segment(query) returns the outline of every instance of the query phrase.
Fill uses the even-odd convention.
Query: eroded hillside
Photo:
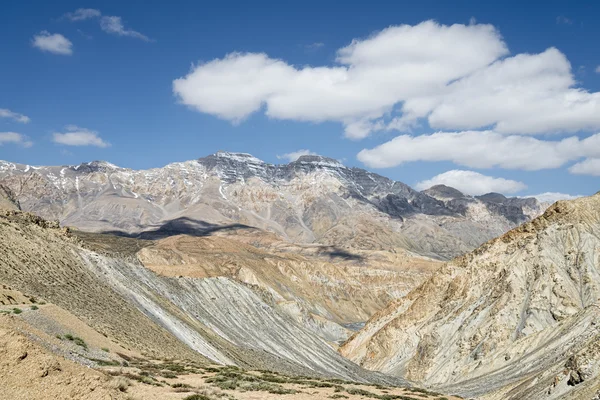
[[[485,244],[473,252],[449,262],[423,284],[373,317],[364,328],[347,341],[341,349],[343,355],[365,367],[467,395],[503,399],[589,398],[588,394],[598,389],[598,368],[600,364],[598,316],[598,300],[600,296],[600,194],[591,197],[556,203],[541,216]]]
[[[66,229],[31,214],[14,211],[4,211],[0,218],[0,281],[14,289],[56,305],[73,314],[91,327],[112,340],[147,357],[172,358],[184,358],[199,361],[259,368],[274,368],[283,372],[311,375],[331,376],[356,380],[387,380],[382,376],[371,375],[343,358],[325,341],[277,307],[272,296],[251,286],[227,277],[202,278],[161,276],[145,267],[134,257],[123,255],[119,257],[82,248],[82,243]]]
[[[301,400],[315,395],[329,397],[341,392],[348,398],[368,397],[398,399],[439,398],[443,395],[418,389],[402,388],[406,381],[364,370],[340,356],[329,343],[290,315],[275,299],[275,293],[263,284],[276,282],[265,279],[277,269],[261,271],[249,262],[248,271],[254,269],[260,284],[239,281],[240,275],[223,269],[236,259],[251,259],[249,252],[261,257],[282,258],[274,265],[284,265],[280,278],[291,285],[308,263],[321,259],[321,269],[331,256],[321,254],[323,249],[308,246],[295,255],[286,243],[275,240],[261,248],[247,244],[224,237],[206,238],[200,241],[174,237],[159,243],[139,242],[133,239],[85,235],[77,236],[57,223],[17,210],[3,210],[0,214],[0,279],[2,290],[0,345],[8,356],[0,364],[0,380],[6,389],[0,398],[43,399],[49,392],[55,399],[86,398],[182,399],[195,393],[208,398],[278,398],[282,393]],[[147,257],[155,259],[176,254],[186,244],[201,251],[196,253],[188,251],[176,264],[180,268],[193,257],[210,254],[208,248],[216,248],[212,259],[196,265],[202,276],[157,273],[138,261],[135,252],[148,252]],[[382,286],[382,293],[390,289],[377,277],[373,287]],[[219,264],[217,253],[225,256],[225,264]],[[353,261],[348,260],[338,268],[349,268]],[[14,370],[29,380],[15,379]],[[394,266],[379,270],[394,273]],[[218,268],[209,273],[210,261]],[[225,251],[228,246],[235,245],[228,256]],[[296,295],[301,285],[288,291]],[[421,259],[422,266],[428,267],[429,260]],[[266,253],[265,247],[271,248],[274,254]],[[301,279],[309,279],[315,270]],[[285,274],[289,267],[295,272]]]

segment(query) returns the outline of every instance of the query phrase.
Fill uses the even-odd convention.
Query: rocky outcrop
[[[347,168],[336,160],[319,156],[303,156],[290,164],[271,165],[245,153],[219,152],[197,160],[170,164],[162,168],[135,171],[99,161],[72,166],[36,167],[0,161],[0,183],[13,191],[24,210],[35,212],[47,219],[58,219],[63,224],[94,232],[114,232],[124,235],[158,238],[181,233],[202,234],[241,225],[247,225],[274,232],[293,243],[315,243],[354,249],[389,250],[400,247],[426,256],[447,259],[467,251],[542,212],[543,206],[534,199],[498,199],[494,196],[475,198],[454,194],[454,198],[440,196],[440,188],[419,193],[405,184],[359,168]]]
[[[0,185],[0,209],[19,210],[20,206],[12,191],[6,186]]]
[[[541,216],[483,245],[474,251],[448,263],[423,284],[373,317],[366,325],[343,345],[341,352],[350,359],[367,368],[392,374],[430,385],[454,390],[462,395],[509,399],[560,398],[596,379],[600,354],[597,350],[598,330],[598,301],[600,297],[600,279],[598,251],[600,247],[600,194],[591,197],[556,203]],[[498,196],[492,196],[491,202],[507,203]]]

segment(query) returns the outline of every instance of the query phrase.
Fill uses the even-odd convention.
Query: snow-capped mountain
[[[348,248],[373,249],[405,248],[420,254],[441,258],[449,258],[472,249],[484,242],[540,214],[545,207],[535,199],[506,198],[498,193],[475,197],[467,196],[454,189],[439,186],[420,192],[405,184],[359,168],[348,168],[336,160],[320,156],[302,156],[296,161],[280,165],[268,164],[246,153],[218,152],[203,158],[170,164],[162,168],[143,170],[125,169],[101,160],[74,166],[37,167],[0,161],[0,183],[11,190],[23,209],[83,230],[116,232],[121,234],[153,237],[176,233],[203,233],[234,226],[252,226],[272,231],[293,242],[325,244]]]

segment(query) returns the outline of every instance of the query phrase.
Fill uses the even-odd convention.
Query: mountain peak
[[[318,155],[302,155],[293,163],[311,164],[328,167],[332,167],[337,168],[344,167],[344,165],[337,160],[332,158],[327,157]]]
[[[73,166],[73,169],[79,171],[90,171],[88,172],[102,171],[116,169],[121,168],[116,165],[106,161],[98,160],[89,162],[85,162],[75,166]]]
[[[433,186],[428,189],[421,191],[428,195],[437,199],[441,198],[450,199],[456,199],[466,197],[463,193],[456,189],[442,184],[438,184]]]
[[[261,160],[248,153],[236,152],[229,152],[220,150],[213,154],[214,157],[227,159],[239,162],[264,164],[264,161]]]
[[[475,197],[479,199],[487,202],[498,203],[504,203],[507,199],[507,197],[499,193],[492,192],[479,196]]]

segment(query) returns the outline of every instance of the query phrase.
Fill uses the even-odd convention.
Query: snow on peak
[[[264,164],[264,161],[257,158],[248,153],[241,153],[233,152],[219,151],[214,154],[215,157],[226,158],[232,160],[245,163],[253,163]]]
[[[336,168],[345,167],[342,163],[337,160],[327,157],[316,155],[302,155],[294,162],[299,163],[311,164],[326,167]]]

